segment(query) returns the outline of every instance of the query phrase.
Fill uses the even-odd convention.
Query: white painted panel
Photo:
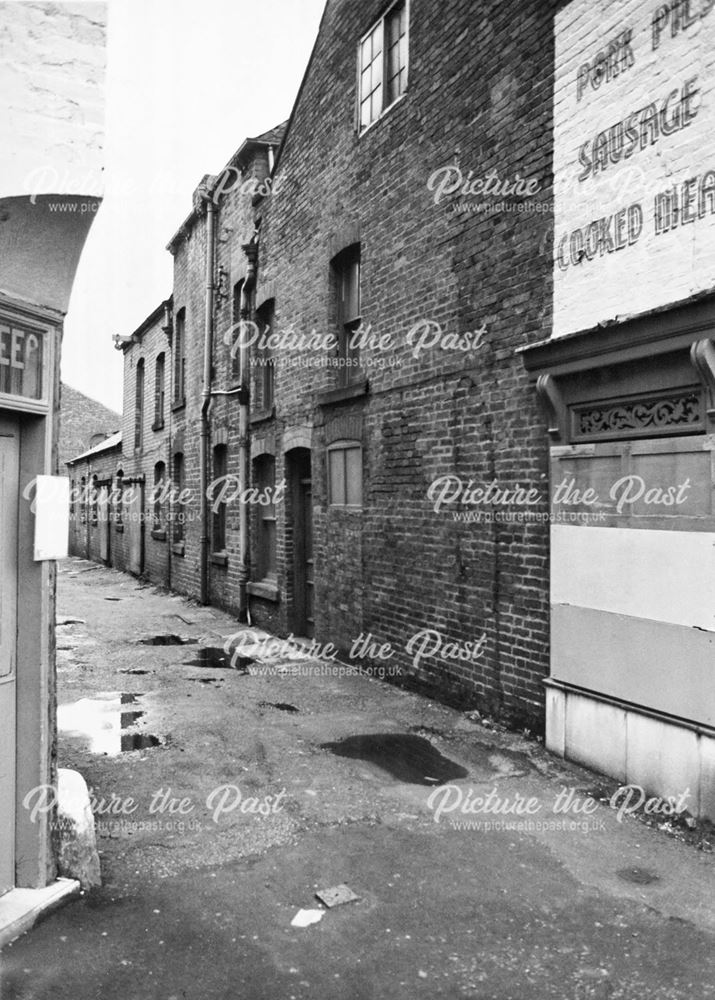
[[[549,751],[561,757],[565,756],[566,747],[565,740],[565,726],[566,696],[563,691],[547,686],[546,693],[546,721],[545,744]]]
[[[627,716],[627,742],[626,781],[643,787],[648,795],[672,796],[678,798],[689,812],[696,814],[698,810],[700,773],[700,756],[699,737],[695,732],[632,712]]]
[[[715,631],[715,534],[703,532],[659,531],[553,525],[551,531],[551,604],[565,604]]]
[[[565,756],[569,759],[623,781],[626,774],[626,712],[621,708],[571,693],[567,697],[565,713]]]

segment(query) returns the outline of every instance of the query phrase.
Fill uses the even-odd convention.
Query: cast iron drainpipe
[[[215,224],[215,205],[211,191],[203,195],[207,209],[206,286],[204,342],[200,438],[199,445],[201,549],[200,570],[200,604],[208,605],[210,600],[209,585],[209,554],[210,550],[208,490],[209,472],[208,468],[209,454],[209,438],[210,430],[209,409],[211,402],[211,388],[213,331],[215,242],[214,238]]]
[[[243,497],[249,485],[249,364],[250,360],[246,337],[241,335],[239,356],[240,366],[239,421],[239,488]],[[239,507],[239,536],[240,558],[238,579],[239,591],[239,622],[250,621],[248,605],[247,585],[250,574],[249,535],[249,505],[242,501]],[[253,240],[243,246],[248,262],[246,277],[242,286],[241,319],[242,323],[252,319],[252,298],[256,283],[258,246],[255,235]]]

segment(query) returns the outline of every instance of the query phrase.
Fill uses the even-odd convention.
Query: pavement
[[[529,733],[505,733],[487,719],[450,708],[376,678],[346,671],[336,662],[262,643],[229,617],[105,567],[74,559],[61,564],[58,601],[59,764],[82,772],[92,792],[104,884],[55,912],[3,951],[0,963],[0,1000],[418,1000],[437,997],[482,1000],[655,1000],[715,997],[715,874],[710,831],[667,815],[667,803],[654,803],[646,823],[613,782],[553,757]],[[314,894],[344,884],[358,898],[327,908]],[[194,641],[179,645],[145,645],[140,640],[161,634]],[[294,925],[302,910],[316,923]],[[216,647],[223,659],[199,651]]]

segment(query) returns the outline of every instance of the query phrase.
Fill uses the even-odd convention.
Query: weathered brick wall
[[[88,450],[92,445],[91,439],[96,433],[108,437],[121,429],[122,416],[95,400],[87,396],[63,382],[61,388],[59,431],[59,473],[64,476],[66,463],[71,459]]]
[[[113,485],[117,468],[121,462],[121,446],[118,445],[88,456],[73,463],[67,467],[71,493],[69,554],[99,562],[102,562],[100,543],[99,506],[93,503],[91,486],[95,477],[101,481],[111,479]],[[109,525],[110,563],[116,566],[114,548],[117,543],[113,524],[114,510],[110,504],[109,515]]]
[[[175,558],[172,564],[172,587],[181,593],[197,598],[200,592],[200,563],[201,529],[199,521],[199,488],[200,484],[199,443],[203,365],[203,342],[205,295],[205,264],[206,242],[205,219],[199,219],[189,230],[186,237],[180,241],[174,256],[174,322],[179,311],[184,308],[186,316],[185,330],[186,354],[185,385],[185,403],[177,407],[172,406],[171,450],[184,452],[185,485],[194,501],[187,506],[183,555]]]
[[[146,320],[134,335],[133,342],[124,347],[124,397],[122,434],[123,448],[121,469],[125,480],[143,478],[143,498],[141,515],[144,520],[144,575],[154,583],[168,586],[170,582],[171,555],[170,504],[163,502],[160,525],[155,524],[152,497],[154,488],[156,463],[164,463],[166,483],[171,476],[170,448],[171,416],[171,348],[163,327],[165,322],[163,309]],[[155,424],[155,382],[157,358],[163,352],[165,360],[164,379],[164,414],[163,425]],[[135,447],[136,392],[137,368],[142,360],[144,365],[144,396],[142,430],[139,448]],[[118,535],[115,565],[123,570],[128,566],[126,530],[114,531]],[[138,482],[133,488],[142,490],[142,485]]]
[[[201,551],[199,442],[205,320],[206,274],[206,214],[204,210],[193,215],[183,237],[174,245],[174,317],[182,307],[186,310],[186,403],[172,413],[172,451],[184,450],[185,484],[191,498],[185,506],[186,523],[184,556],[173,559],[171,576],[172,586],[181,592],[197,598],[200,592],[200,555]],[[216,245],[214,278],[216,286],[213,341],[212,390],[229,391],[238,384],[232,366],[233,287],[246,276],[246,258],[241,246],[250,240],[254,230],[251,181],[261,182],[267,173],[267,150],[259,148],[246,160],[240,178],[234,168],[222,178],[215,219]],[[237,498],[228,504],[226,519],[226,561],[211,558],[209,564],[209,594],[211,603],[231,611],[237,610],[239,596],[239,503]],[[235,396],[216,396],[211,403],[209,452],[211,457],[217,443],[227,446],[227,474],[237,481],[239,466],[238,402]],[[209,481],[213,478],[210,464]]]
[[[443,688],[456,687],[491,710],[538,724],[542,711],[541,679],[548,671],[548,527],[542,523],[455,523],[452,508],[436,513],[426,495],[432,481],[449,474],[483,486],[494,480],[503,488],[520,485],[540,490],[539,513],[547,512],[545,431],[515,349],[548,335],[551,327],[551,113],[554,5],[547,3],[487,3],[479,11],[455,1],[412,5],[409,93],[361,137],[354,129],[356,43],[383,11],[382,3],[353,4],[338,0],[328,4],[324,26],[278,167],[279,193],[263,201],[259,286],[276,289],[276,329],[334,330],[328,265],[333,254],[358,234],[362,251],[362,322],[394,338],[393,367],[368,367],[369,390],[365,398],[331,407],[317,405],[317,393],[335,387],[335,372],[322,368],[277,371],[275,436],[280,478],[285,435],[296,427],[312,426],[317,635],[347,649],[362,631],[394,646],[394,663],[411,672],[415,663],[404,650],[411,636],[423,628],[438,630],[445,642],[482,642],[481,653],[466,663],[438,655],[421,661],[419,673]],[[438,205],[426,183],[435,171],[451,165],[478,179],[495,169],[500,179],[533,178],[539,183],[534,198],[505,198],[510,207],[526,201],[532,210],[458,213],[453,208],[502,198],[445,196]],[[336,419],[349,421],[364,448],[364,503],[362,513],[327,506],[325,446]],[[415,323],[436,321],[447,335],[485,329],[472,352],[434,347],[415,356],[405,337]],[[290,593],[290,527],[285,506],[279,512],[279,583],[283,596]],[[280,628],[290,630],[289,600],[280,604]]]

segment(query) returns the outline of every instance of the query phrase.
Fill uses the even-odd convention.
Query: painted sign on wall
[[[562,336],[611,320],[639,314],[715,288],[715,0],[573,0],[556,16],[554,336]]]
[[[5,321],[0,318],[0,393],[37,400],[41,399],[43,394],[43,376],[44,334],[37,330],[27,328],[14,321]]]

